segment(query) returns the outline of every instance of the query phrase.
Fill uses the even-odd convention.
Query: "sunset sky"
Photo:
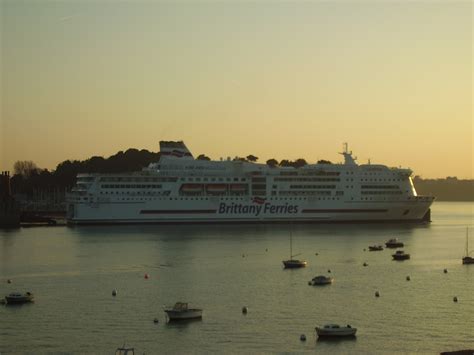
[[[253,154],[264,161],[270,158],[341,161],[342,142],[347,142],[361,163],[371,162],[412,168],[416,174],[426,178],[446,177],[473,178],[473,21],[473,3],[469,1],[256,1],[85,1],[0,0],[1,46],[0,170],[10,170],[16,160],[33,160],[39,167],[51,169],[65,159],[85,159],[95,155],[107,156],[132,147],[158,151],[160,140],[183,140],[195,155],[204,153],[215,159]]]

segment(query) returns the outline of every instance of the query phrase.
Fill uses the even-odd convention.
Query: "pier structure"
[[[13,197],[11,192],[10,179],[10,173],[7,171],[2,171],[0,177],[0,227],[5,227],[12,228],[20,226],[20,211],[18,205]]]

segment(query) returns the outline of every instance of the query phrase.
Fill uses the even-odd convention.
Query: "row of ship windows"
[[[176,182],[178,178],[174,177],[101,177],[99,182]],[[83,180],[87,180],[84,178],[78,178],[78,181]]]
[[[361,188],[364,189],[399,189],[399,186],[397,185],[362,185]]]
[[[361,194],[364,195],[401,195],[402,193],[402,191],[362,191]]]
[[[210,181],[213,182],[217,181],[221,182],[225,181],[229,182],[233,181],[238,183],[239,179],[238,177],[228,178],[221,178],[223,177],[215,178],[211,178],[203,177],[205,178],[196,177],[194,177],[189,178],[180,178],[180,181],[195,182],[202,182],[200,181],[206,182]],[[245,178],[239,178],[241,179],[239,180],[243,182],[248,180]]]
[[[377,182],[375,181],[397,182],[402,182],[405,180],[401,179],[360,179],[360,181],[372,181]]]
[[[336,185],[290,185],[290,188],[294,188],[315,189],[332,189],[336,188]]]
[[[298,174],[298,171],[281,171],[280,174],[282,176],[294,176],[298,175],[315,176],[339,176],[340,174],[340,172],[336,172],[318,171],[308,172],[308,171]]]
[[[296,178],[283,178],[277,177],[273,179],[276,182],[330,182],[334,181],[335,182],[339,182],[341,178],[306,178],[302,177]]]
[[[158,189],[162,188],[162,184],[149,184],[145,185],[139,184],[102,184],[101,187],[106,189],[111,188],[116,188],[139,189]],[[318,189],[332,189],[336,188],[336,185],[290,185],[290,188],[295,188]],[[397,185],[362,185],[361,188],[364,189],[397,189],[400,187]],[[265,189],[265,185],[252,185],[253,189]],[[273,189],[277,189],[277,185],[273,185]],[[348,188],[348,186],[345,187]]]
[[[135,195],[161,195],[168,196],[170,193],[170,191],[162,191],[158,192],[146,191],[140,192],[142,191],[101,191],[100,194],[118,194],[122,195],[126,194]]]
[[[132,198],[119,198],[115,200],[120,201],[136,201],[159,200],[173,200],[180,201],[184,200],[186,201],[190,200],[201,201],[208,201],[210,198],[194,198],[191,197],[187,198]],[[303,201],[309,198],[299,197],[301,198],[270,198],[267,200],[274,201]],[[248,199],[240,198],[221,198],[220,201],[249,201]],[[335,201],[340,199],[336,197],[330,197],[326,198],[318,198],[318,200],[333,200]],[[83,199],[87,201],[87,197]]]
[[[209,198],[176,198],[146,198],[140,197],[142,198],[117,198],[116,201],[141,201],[164,200],[173,200],[180,201],[184,200],[186,201],[190,200],[201,201],[208,201]],[[274,201],[272,200],[279,201],[305,201],[309,199],[306,197],[301,197],[299,198],[270,198],[267,200]],[[248,198],[221,198],[220,201],[248,201]],[[341,199],[337,197],[318,197],[317,200],[330,200],[337,201]],[[382,197],[377,198],[367,197],[365,198],[360,199],[364,201],[382,200]],[[87,196],[82,200],[88,201]],[[316,198],[311,199],[316,201]],[[388,199],[383,198],[384,201]],[[351,200],[355,200],[352,197]],[[77,199],[78,202],[81,199]]]
[[[143,189],[158,189],[162,188],[162,185],[160,184],[152,184],[144,185],[138,184],[140,185],[134,184],[102,184],[101,187],[104,188],[133,188],[138,189],[136,188]]]

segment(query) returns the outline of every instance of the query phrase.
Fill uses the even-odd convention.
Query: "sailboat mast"
[[[292,260],[292,232],[290,229],[290,260]]]
[[[466,227],[466,256],[469,256],[469,252],[468,241],[468,227]]]

